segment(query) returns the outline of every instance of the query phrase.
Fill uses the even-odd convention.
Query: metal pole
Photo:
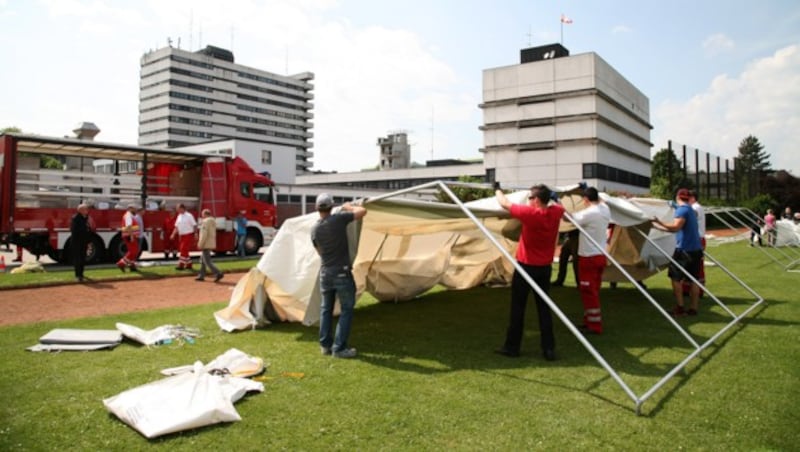
[[[633,401],[638,403],[638,398],[630,388],[577,329],[558,307],[545,291],[543,291],[519,264],[485,227],[474,215],[453,193],[443,182],[437,181],[440,187],[461,209],[464,213],[490,241],[498,250],[514,267],[519,274],[550,308],[562,322],[603,368],[607,371],[623,390]]]
[[[734,317],[736,315],[709,290],[705,285],[700,282],[684,268],[680,265],[658,245],[637,227],[633,228],[646,240],[657,249],[672,262],[675,266],[681,270],[683,274],[689,278],[692,282],[702,289],[721,307]]]

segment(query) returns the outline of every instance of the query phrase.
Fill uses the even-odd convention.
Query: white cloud
[[[752,61],[737,78],[724,74],[716,77],[705,91],[685,101],[666,101],[657,108],[654,115],[655,121],[654,141],[656,150],[666,146],[666,140],[671,139],[719,156],[730,159],[738,154],[738,145],[747,135],[755,135],[764,146],[767,153],[771,155],[770,162],[773,168],[791,170],[795,176],[800,176],[800,158],[796,157],[800,140],[796,137],[800,124],[800,43],[777,50],[772,56]]]
[[[26,10],[28,20],[40,22],[47,31],[48,45],[29,52],[59,68],[58,78],[45,73],[14,76],[7,84],[21,84],[18,98],[9,101],[22,107],[12,110],[0,110],[0,121],[42,134],[64,135],[79,121],[94,121],[102,130],[100,141],[135,143],[137,135],[139,57],[148,50],[166,45],[168,36],[176,46],[180,37],[181,47],[192,51],[209,44],[232,49],[237,63],[280,74],[314,72],[314,170],[351,171],[378,164],[377,138],[396,128],[409,130],[414,161],[429,159],[433,140],[436,148],[435,158],[475,157],[480,143],[480,79],[471,76],[467,82],[436,54],[435,45],[408,30],[389,26],[357,26],[337,13],[338,2],[331,0],[232,0],[223,6],[216,0],[133,1],[107,2],[96,0],[45,0]]]
[[[618,25],[612,28],[612,34],[624,34],[631,33],[633,30],[629,27],[625,25]]]
[[[732,51],[735,47],[734,41],[723,33],[717,33],[708,37],[703,41],[702,46],[707,55],[713,56]]]

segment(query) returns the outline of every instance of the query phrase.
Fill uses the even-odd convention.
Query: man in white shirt
[[[181,203],[177,207],[178,214],[175,221],[175,227],[172,234],[173,238],[177,237],[179,242],[179,261],[176,269],[181,270],[192,270],[192,262],[189,251],[193,245],[196,234],[197,223],[193,215],[186,210],[185,206]]]
[[[585,231],[580,235],[578,249],[578,269],[579,289],[584,309],[584,313],[582,329],[583,333],[601,334],[603,329],[600,305],[599,292],[602,282],[602,275],[606,265],[606,258],[604,252],[607,242],[607,231],[611,216],[608,206],[600,201],[597,189],[593,187],[589,187],[584,190],[583,201],[588,207],[572,214],[573,221]],[[599,248],[588,239],[587,235],[593,239],[601,248]]]
[[[706,242],[705,238],[706,230],[706,218],[704,210],[698,199],[698,194],[697,190],[689,190],[689,204],[697,216],[698,230],[703,252],[706,247]],[[705,286],[704,257],[701,256],[698,281]],[[682,288],[684,295],[689,295],[690,292],[691,282],[684,280]],[[702,288],[699,288],[699,295],[702,296],[703,292]]]

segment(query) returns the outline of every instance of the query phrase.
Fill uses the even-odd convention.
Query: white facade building
[[[487,178],[509,186],[526,187],[538,182],[557,187],[584,181],[602,191],[623,191],[635,194],[649,192],[651,162],[650,157],[649,99],[594,52],[568,56],[568,51],[558,44],[523,50],[523,64],[483,70],[483,108],[484,162]],[[540,58],[532,57],[541,49]]]
[[[226,50],[208,46],[202,50],[194,52],[168,47],[146,53],[141,59],[139,125],[139,145],[175,148],[208,141],[235,138],[262,143],[273,151],[273,156],[279,153],[291,153],[295,173],[300,174],[312,168],[312,146],[313,73],[307,72],[284,76],[234,63],[233,53]]]

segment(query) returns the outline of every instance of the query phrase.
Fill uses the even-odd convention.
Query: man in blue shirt
[[[653,226],[661,230],[669,232],[676,232],[676,246],[673,258],[682,268],[698,280],[702,263],[703,251],[699,233],[697,216],[689,203],[690,197],[690,191],[684,187],[677,191],[676,199],[677,207],[675,211],[674,218],[671,223],[666,224],[657,218],[653,218]],[[699,287],[692,281],[690,292],[691,309],[684,310],[684,303],[682,285],[683,280],[691,281],[677,265],[670,263],[668,275],[672,281],[672,285],[677,304],[673,312],[674,316],[697,315],[699,295]]]
[[[320,217],[311,232],[311,241],[321,258],[320,281],[321,302],[320,323],[320,345],[322,354],[340,358],[352,358],[356,356],[356,348],[348,348],[348,341],[355,303],[356,287],[351,271],[351,266],[346,229],[350,222],[363,218],[367,212],[364,207],[344,203],[336,213],[332,213],[334,202],[330,195],[323,193],[316,198],[316,207]],[[334,338],[331,333],[332,327],[334,305],[338,295],[340,305],[340,315]]]

